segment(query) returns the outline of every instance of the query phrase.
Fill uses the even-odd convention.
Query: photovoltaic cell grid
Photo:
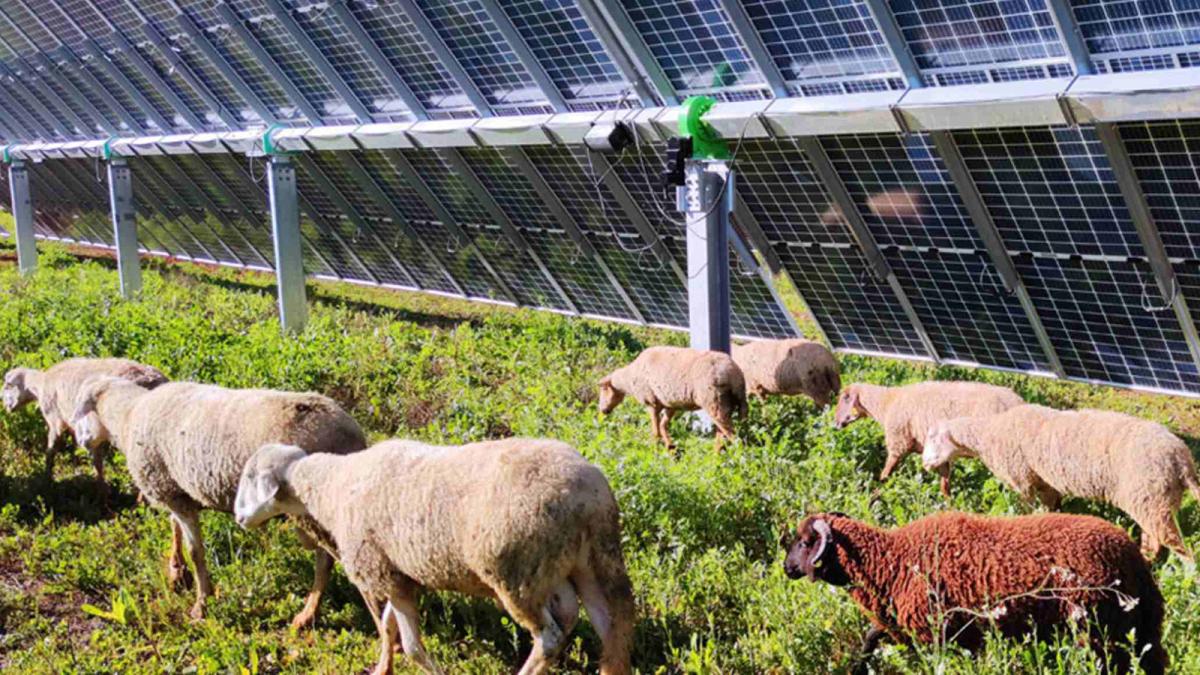
[[[1195,391],[1198,373],[1170,307],[1154,307],[1162,304],[1154,290],[1152,274],[1146,266],[1124,261],[1106,261],[1026,256],[1017,256],[1016,263],[1066,371],[1072,376],[1122,384],[1137,385],[1175,391]]]
[[[928,84],[948,85],[1029,79],[1071,75],[1071,69],[1066,60],[1066,53],[1051,13],[1044,0],[889,0],[890,8]]]
[[[1200,63],[1200,7],[1188,0],[1165,0],[1145,1],[1123,0],[1072,0],[1076,20],[1090,52],[1102,71],[1112,72],[1154,70],[1182,67],[1194,67]]]
[[[953,135],[1001,235],[1010,251],[1092,256],[1105,255],[1126,257],[1142,255],[1138,239],[1110,165],[1093,127],[1022,128],[962,131]]]
[[[546,265],[581,312],[601,316],[630,320],[634,319],[602,271],[589,256],[583,252],[565,232],[525,177],[495,149],[463,149],[463,155],[487,190],[509,216],[527,241]]]
[[[520,302],[528,306],[565,309],[561,297],[533,260],[507,236],[474,196],[473,192],[464,184],[464,177],[451,169],[433,150],[405,151],[406,157],[413,163],[421,177],[440,198],[462,227],[467,228],[476,245],[491,264],[502,276],[505,282],[517,295]]]
[[[792,94],[804,96],[886,90],[902,87],[897,76],[898,68],[866,4],[858,0],[815,0],[803,3],[787,3],[776,0],[743,0],[744,7],[771,56],[787,81]]]
[[[739,194],[764,228],[769,230],[767,235],[773,244],[793,243],[797,244],[820,243],[848,245],[853,241],[838,211],[803,153],[792,139],[779,139],[774,141],[748,140],[743,143],[736,158],[737,183]]]
[[[522,112],[551,112],[543,94],[507,43],[481,4],[475,0],[418,0],[416,3],[492,106],[508,109],[507,115]]]
[[[588,26],[575,0],[498,0],[502,9],[526,42],[568,103],[581,109],[589,106],[610,107],[621,98],[628,85],[596,36]]]
[[[727,16],[717,0],[622,0],[622,4],[641,37],[678,91],[689,94],[698,93],[723,94],[731,90],[744,91],[756,97],[767,97],[761,72],[753,62]]]
[[[983,247],[949,177],[925,134],[896,134],[830,136],[822,139],[822,145],[876,240],[881,246],[930,247],[978,250]]]
[[[598,181],[598,174],[588,165],[585,152],[580,149],[550,146],[531,146],[526,152],[541,175],[588,237],[645,317],[651,323],[668,326],[687,325],[687,303],[685,290],[669,269],[661,264],[636,233],[636,228],[627,220],[618,203],[606,187]]]
[[[352,2],[348,5],[355,16],[398,72],[403,73],[405,81],[428,109],[435,110],[469,112],[474,115],[473,106],[440,63],[411,20],[394,2]]]
[[[670,252],[680,268],[687,270],[686,235],[683,215],[677,212],[674,195],[660,188],[659,175],[665,159],[652,144],[642,142],[636,149],[637,158],[623,159],[614,165],[614,171],[637,203],[640,209],[657,231],[659,238]],[[734,335],[755,337],[780,337],[793,336],[795,331],[772,289],[757,273],[745,274],[736,255],[731,248],[729,252],[730,258],[731,324]]]
[[[1183,260],[1200,258],[1200,230],[1195,226],[1200,220],[1200,162],[1196,159],[1200,150],[1200,121],[1172,121],[1171,122],[1129,123],[1119,125],[1120,133],[1168,255],[1173,258]]]

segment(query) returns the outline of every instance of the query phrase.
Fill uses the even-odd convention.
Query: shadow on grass
[[[136,496],[119,491],[110,485],[107,503],[102,499],[98,482],[94,476],[82,474],[58,481],[48,477],[40,470],[32,474],[15,476],[5,475],[0,476],[0,504],[17,504],[19,508],[17,522],[26,525],[33,525],[42,521],[49,514],[53,514],[54,523],[75,522],[93,524],[113,519],[120,512],[136,506]]]

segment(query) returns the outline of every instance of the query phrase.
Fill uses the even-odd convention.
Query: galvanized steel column
[[[28,169],[22,161],[14,160],[9,167],[9,182],[11,194],[11,208],[14,224],[19,270],[22,275],[30,274],[36,269],[37,253],[34,236],[33,209],[29,183]]]
[[[288,332],[299,332],[304,328],[307,318],[305,280],[303,264],[297,187],[295,169],[287,156],[272,156],[268,165],[269,202],[274,246],[280,318],[283,329]]]
[[[133,193],[132,173],[125,159],[113,156],[107,163],[107,171],[111,217],[113,225],[117,254],[117,263],[122,295],[128,299],[135,297],[141,291],[142,283],[139,261],[135,203]]]

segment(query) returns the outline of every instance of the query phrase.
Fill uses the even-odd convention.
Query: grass
[[[873,481],[883,461],[881,430],[871,421],[834,431],[829,413],[800,398],[754,403],[739,442],[719,455],[679,419],[672,430],[681,452],[676,458],[652,443],[644,411],[628,402],[606,419],[594,410],[594,382],[649,344],[684,342],[682,334],[580,320],[531,311],[482,306],[430,296],[324,284],[310,286],[311,322],[304,334],[288,340],[279,334],[269,276],[148,262],[141,302],[119,300],[115,274],[106,260],[80,260],[59,246],[45,246],[37,275],[19,279],[12,264],[0,264],[0,371],[16,365],[46,366],[73,355],[123,355],[158,366],[175,379],[327,392],[350,410],[376,440],[396,435],[450,443],[515,435],[555,437],[572,444],[605,471],[617,494],[624,516],[624,545],[639,604],[634,663],[642,673],[810,673],[845,670],[868,623],[843,590],[784,578],[778,533],[811,509],[839,510],[888,527],[949,507],[992,514],[1022,513],[1027,508],[975,462],[957,464],[953,505],[942,501],[934,481],[911,457],[887,485]],[[243,532],[226,515],[209,513],[203,520],[218,592],[203,623],[184,619],[192,596],[166,592],[162,562],[170,534],[163,513],[137,504],[120,455],[109,472],[119,493],[110,512],[97,504],[89,464],[81,451],[60,462],[51,483],[40,477],[45,428],[34,410],[0,415],[0,669],[24,673],[296,672],[363,673],[376,659],[376,633],[351,584],[336,573],[315,633],[287,634],[287,619],[301,607],[312,565],[286,524],[273,523],[262,531]],[[844,380],[895,384],[930,379],[978,379],[1012,386],[1029,400],[1054,405],[1112,408],[1164,422],[1200,450],[1200,407],[1193,401],[1015,375],[843,356]],[[455,673],[511,673],[529,643],[491,603],[435,593],[423,601],[424,628],[433,657]],[[977,658],[950,649],[886,647],[874,664],[888,673],[1094,673],[1089,654],[1065,636],[1048,644],[994,644]],[[1200,586],[1195,569],[1172,557],[1155,569],[1168,603],[1165,641],[1176,673],[1200,673]],[[599,645],[584,621],[564,659],[564,671],[593,672]],[[1180,519],[1191,548],[1200,548],[1200,504],[1187,500]],[[1130,520],[1112,509],[1069,499],[1065,510],[1107,516],[1134,532]]]

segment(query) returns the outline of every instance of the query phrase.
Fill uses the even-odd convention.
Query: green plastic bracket
[[[106,139],[101,149],[101,156],[103,160],[108,161],[113,158],[114,154],[111,144],[117,138],[111,137]]]
[[[705,96],[691,96],[683,102],[678,120],[681,137],[693,139],[692,159],[728,159],[730,155],[727,143],[712,126],[702,120],[703,116],[715,105],[715,99]]]
[[[2,156],[0,156],[0,161],[4,164],[11,164],[13,160],[11,154],[11,148],[15,146],[11,145],[4,145],[2,152]]]
[[[283,125],[277,124],[273,124],[267,128],[263,134],[262,143],[264,154],[268,156],[277,155],[286,155],[290,153],[279,150],[275,145],[273,139],[273,133],[279,129],[283,128]]]

